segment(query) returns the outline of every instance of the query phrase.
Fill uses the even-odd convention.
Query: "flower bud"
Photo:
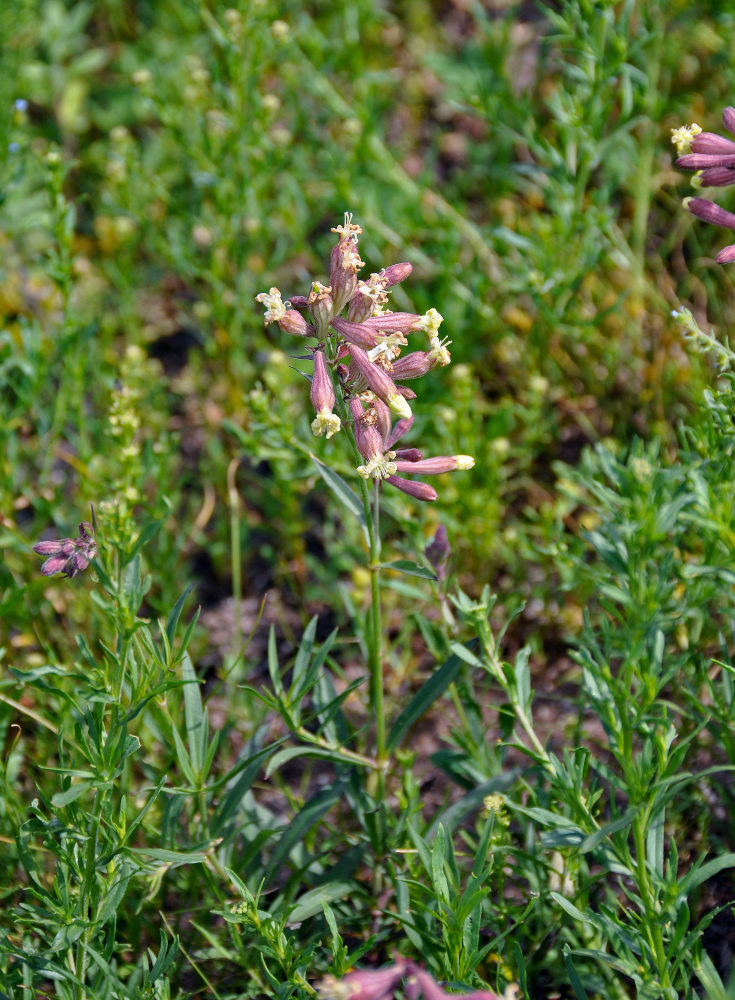
[[[396,422],[386,440],[386,447],[390,448],[408,432],[414,421],[413,413],[410,418],[401,419]]]
[[[301,311],[302,311],[308,308],[308,301],[307,297],[299,295],[289,297],[289,301],[292,307]]]
[[[383,441],[385,441],[390,433],[391,429],[391,414],[389,409],[385,403],[375,395],[372,404],[372,409],[375,415],[375,425]]]
[[[424,554],[436,573],[438,579],[441,580],[446,577],[446,567],[451,551],[448,540],[446,528],[443,524],[439,524],[432,540],[424,550]]]
[[[287,333],[300,336],[308,336],[312,337],[316,336],[316,331],[314,327],[306,321],[299,311],[295,309],[288,309],[278,322],[282,330]]]
[[[417,463],[423,459],[423,455],[419,448],[406,448],[404,449],[397,449],[395,453],[397,459],[410,463]]]
[[[413,498],[426,502],[434,502],[438,497],[436,490],[428,484],[420,481],[415,481],[407,480],[396,475],[387,476],[387,481],[400,490]]]
[[[421,317],[417,314],[401,312],[387,312],[380,315],[369,317],[360,324],[367,329],[382,333],[399,333],[406,334],[417,328],[417,324],[421,321]]]
[[[331,321],[329,325],[349,343],[360,347],[364,350],[370,350],[378,344],[380,337],[378,333],[369,329],[362,323],[355,323],[339,317],[335,317]]]
[[[399,380],[406,379],[411,379],[423,376],[436,366],[436,361],[429,352],[416,351],[399,358],[393,362],[392,373],[395,379]]]
[[[412,272],[413,268],[411,264],[407,262],[401,262],[387,267],[381,273],[385,289],[389,288],[405,280]]]

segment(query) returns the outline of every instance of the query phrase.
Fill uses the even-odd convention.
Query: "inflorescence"
[[[472,468],[475,459],[462,455],[425,458],[419,449],[395,447],[411,427],[414,419],[410,404],[416,397],[415,390],[404,384],[450,362],[449,341],[440,338],[438,331],[443,317],[433,308],[423,315],[387,310],[388,290],[412,274],[410,263],[397,263],[370,275],[368,281],[358,280],[357,271],[364,266],[358,251],[358,237],[362,230],[346,213],[344,224],[332,230],[338,238],[331,252],[329,286],[314,281],[308,296],[295,295],[285,302],[276,286],[256,296],[256,300],[265,306],[265,324],[276,321],[284,332],[318,341],[313,350],[314,369],[310,397],[316,414],[311,424],[313,434],[330,439],[342,428],[342,418],[334,411],[336,402],[335,387],[340,394],[362,462],[356,470],[362,478],[388,482],[417,500],[436,501],[437,491],[425,481],[404,478]],[[428,337],[428,349],[401,355],[409,333],[422,332]]]
[[[676,145],[679,156],[676,162],[677,166],[696,171],[693,182],[696,187],[724,187],[735,183],[735,142],[714,133],[702,131],[700,126],[693,124],[672,130],[672,142]],[[715,225],[735,230],[735,214],[727,211],[712,201],[697,196],[685,200],[685,207],[698,218]],[[735,261],[735,243],[722,249],[716,256],[717,262],[723,264]],[[726,107],[723,112],[723,124],[728,131],[735,134],[735,107]]]

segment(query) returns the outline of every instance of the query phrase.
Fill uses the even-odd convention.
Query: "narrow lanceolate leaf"
[[[393,570],[404,574],[434,581],[437,579],[436,574],[429,569],[408,560],[399,560],[387,563],[382,563],[380,568]]]
[[[200,775],[206,752],[206,727],[199,683],[189,654],[185,652],[182,662],[182,678],[187,682],[184,686],[185,720],[190,761],[192,768],[196,775]]]
[[[408,730],[444,692],[448,687],[458,676],[462,667],[462,659],[454,653],[426,682],[416,693],[403,711],[399,715],[392,727],[388,739],[388,751],[394,751]]]
[[[328,883],[306,892],[300,899],[288,916],[288,925],[293,926],[323,911],[324,906],[349,897],[353,897],[360,888],[354,880],[341,880]]]
[[[341,504],[358,519],[367,538],[368,537],[362,501],[343,478],[318,459],[315,455],[311,454],[311,458],[320,474]]]

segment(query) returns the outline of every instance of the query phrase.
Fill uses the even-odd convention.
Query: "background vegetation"
[[[671,311],[686,303],[703,329],[726,333],[733,319],[732,271],[712,264],[723,235],[681,210],[690,183],[673,168],[669,129],[691,120],[717,132],[721,108],[735,100],[731,46],[735,3],[588,0],[463,2],[103,0],[7,0],[0,8],[0,539],[0,839],[0,997],[312,997],[318,980],[406,955],[454,990],[513,988],[526,998],[731,996],[733,820],[733,442],[730,354],[687,345]],[[349,456],[309,433],[308,388],[291,362],[295,343],[264,323],[253,296],[274,284],[293,295],[326,278],[330,232],[348,209],[360,224],[366,271],[409,259],[415,272],[394,294],[395,309],[442,312],[454,365],[423,380],[415,430],[427,452],[475,455],[474,471],[441,479],[435,506],[386,495],[384,552],[416,563],[441,522],[452,546],[450,582],[392,574],[385,591],[386,690],[393,763],[382,799],[356,757],[371,750],[363,658],[369,583],[361,530],[320,478],[311,451],[349,480]],[[74,580],[44,578],[30,547],[40,538],[74,536],[94,505],[100,560]]]

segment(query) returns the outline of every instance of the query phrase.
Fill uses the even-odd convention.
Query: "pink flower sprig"
[[[40,555],[48,557],[42,565],[41,572],[44,576],[51,576],[61,572],[64,576],[71,578],[88,567],[90,561],[96,557],[97,551],[97,545],[93,538],[93,528],[88,522],[81,522],[78,527],[79,535],[75,538],[66,538],[55,540],[40,541],[33,546],[33,551]]]
[[[676,161],[676,165],[685,169],[698,171],[696,178],[696,187],[709,186],[724,187],[735,183],[735,141],[713,133],[700,131],[699,126],[690,126],[672,131],[672,140],[683,153]],[[684,205],[687,210],[702,220],[721,227],[735,230],[735,214],[727,211],[708,199],[694,197],[685,199]],[[726,129],[735,135],[735,107],[726,107],[723,112],[723,122]],[[717,262],[722,264],[735,261],[735,243],[722,249],[716,257]]]
[[[405,996],[411,1000],[417,1000],[422,997],[426,1000],[504,1000],[496,994],[486,991],[477,991],[461,994],[451,994],[438,985],[432,977],[419,966],[410,960],[399,959],[393,965],[377,970],[359,970],[348,974],[340,979],[330,976],[325,977],[317,988],[321,1000],[391,1000],[400,982],[406,979]],[[508,997],[516,991],[512,986],[507,992]]]
[[[404,478],[472,468],[474,461],[470,456],[448,456],[426,460],[416,448],[396,452],[392,446],[408,431],[414,419],[410,403],[417,393],[402,382],[418,379],[436,367],[450,364],[449,342],[438,335],[443,316],[432,308],[423,315],[388,310],[388,290],[410,276],[413,267],[407,262],[394,264],[370,275],[368,281],[358,279],[358,270],[364,266],[358,251],[358,236],[362,231],[346,213],[344,224],[333,229],[338,239],[330,254],[330,285],[313,282],[308,296],[296,295],[285,301],[276,286],[255,296],[265,308],[265,323],[277,322],[283,331],[295,336],[316,338],[317,346],[313,348],[314,372],[310,396],[316,414],[311,426],[314,435],[332,438],[342,427],[343,421],[335,412],[337,387],[345,408],[340,411],[351,415],[350,427],[363,462],[356,470],[364,478],[387,482],[416,499],[427,501],[437,500],[436,489],[423,482]],[[410,334],[422,332],[428,337],[428,350],[417,350],[400,357]]]

